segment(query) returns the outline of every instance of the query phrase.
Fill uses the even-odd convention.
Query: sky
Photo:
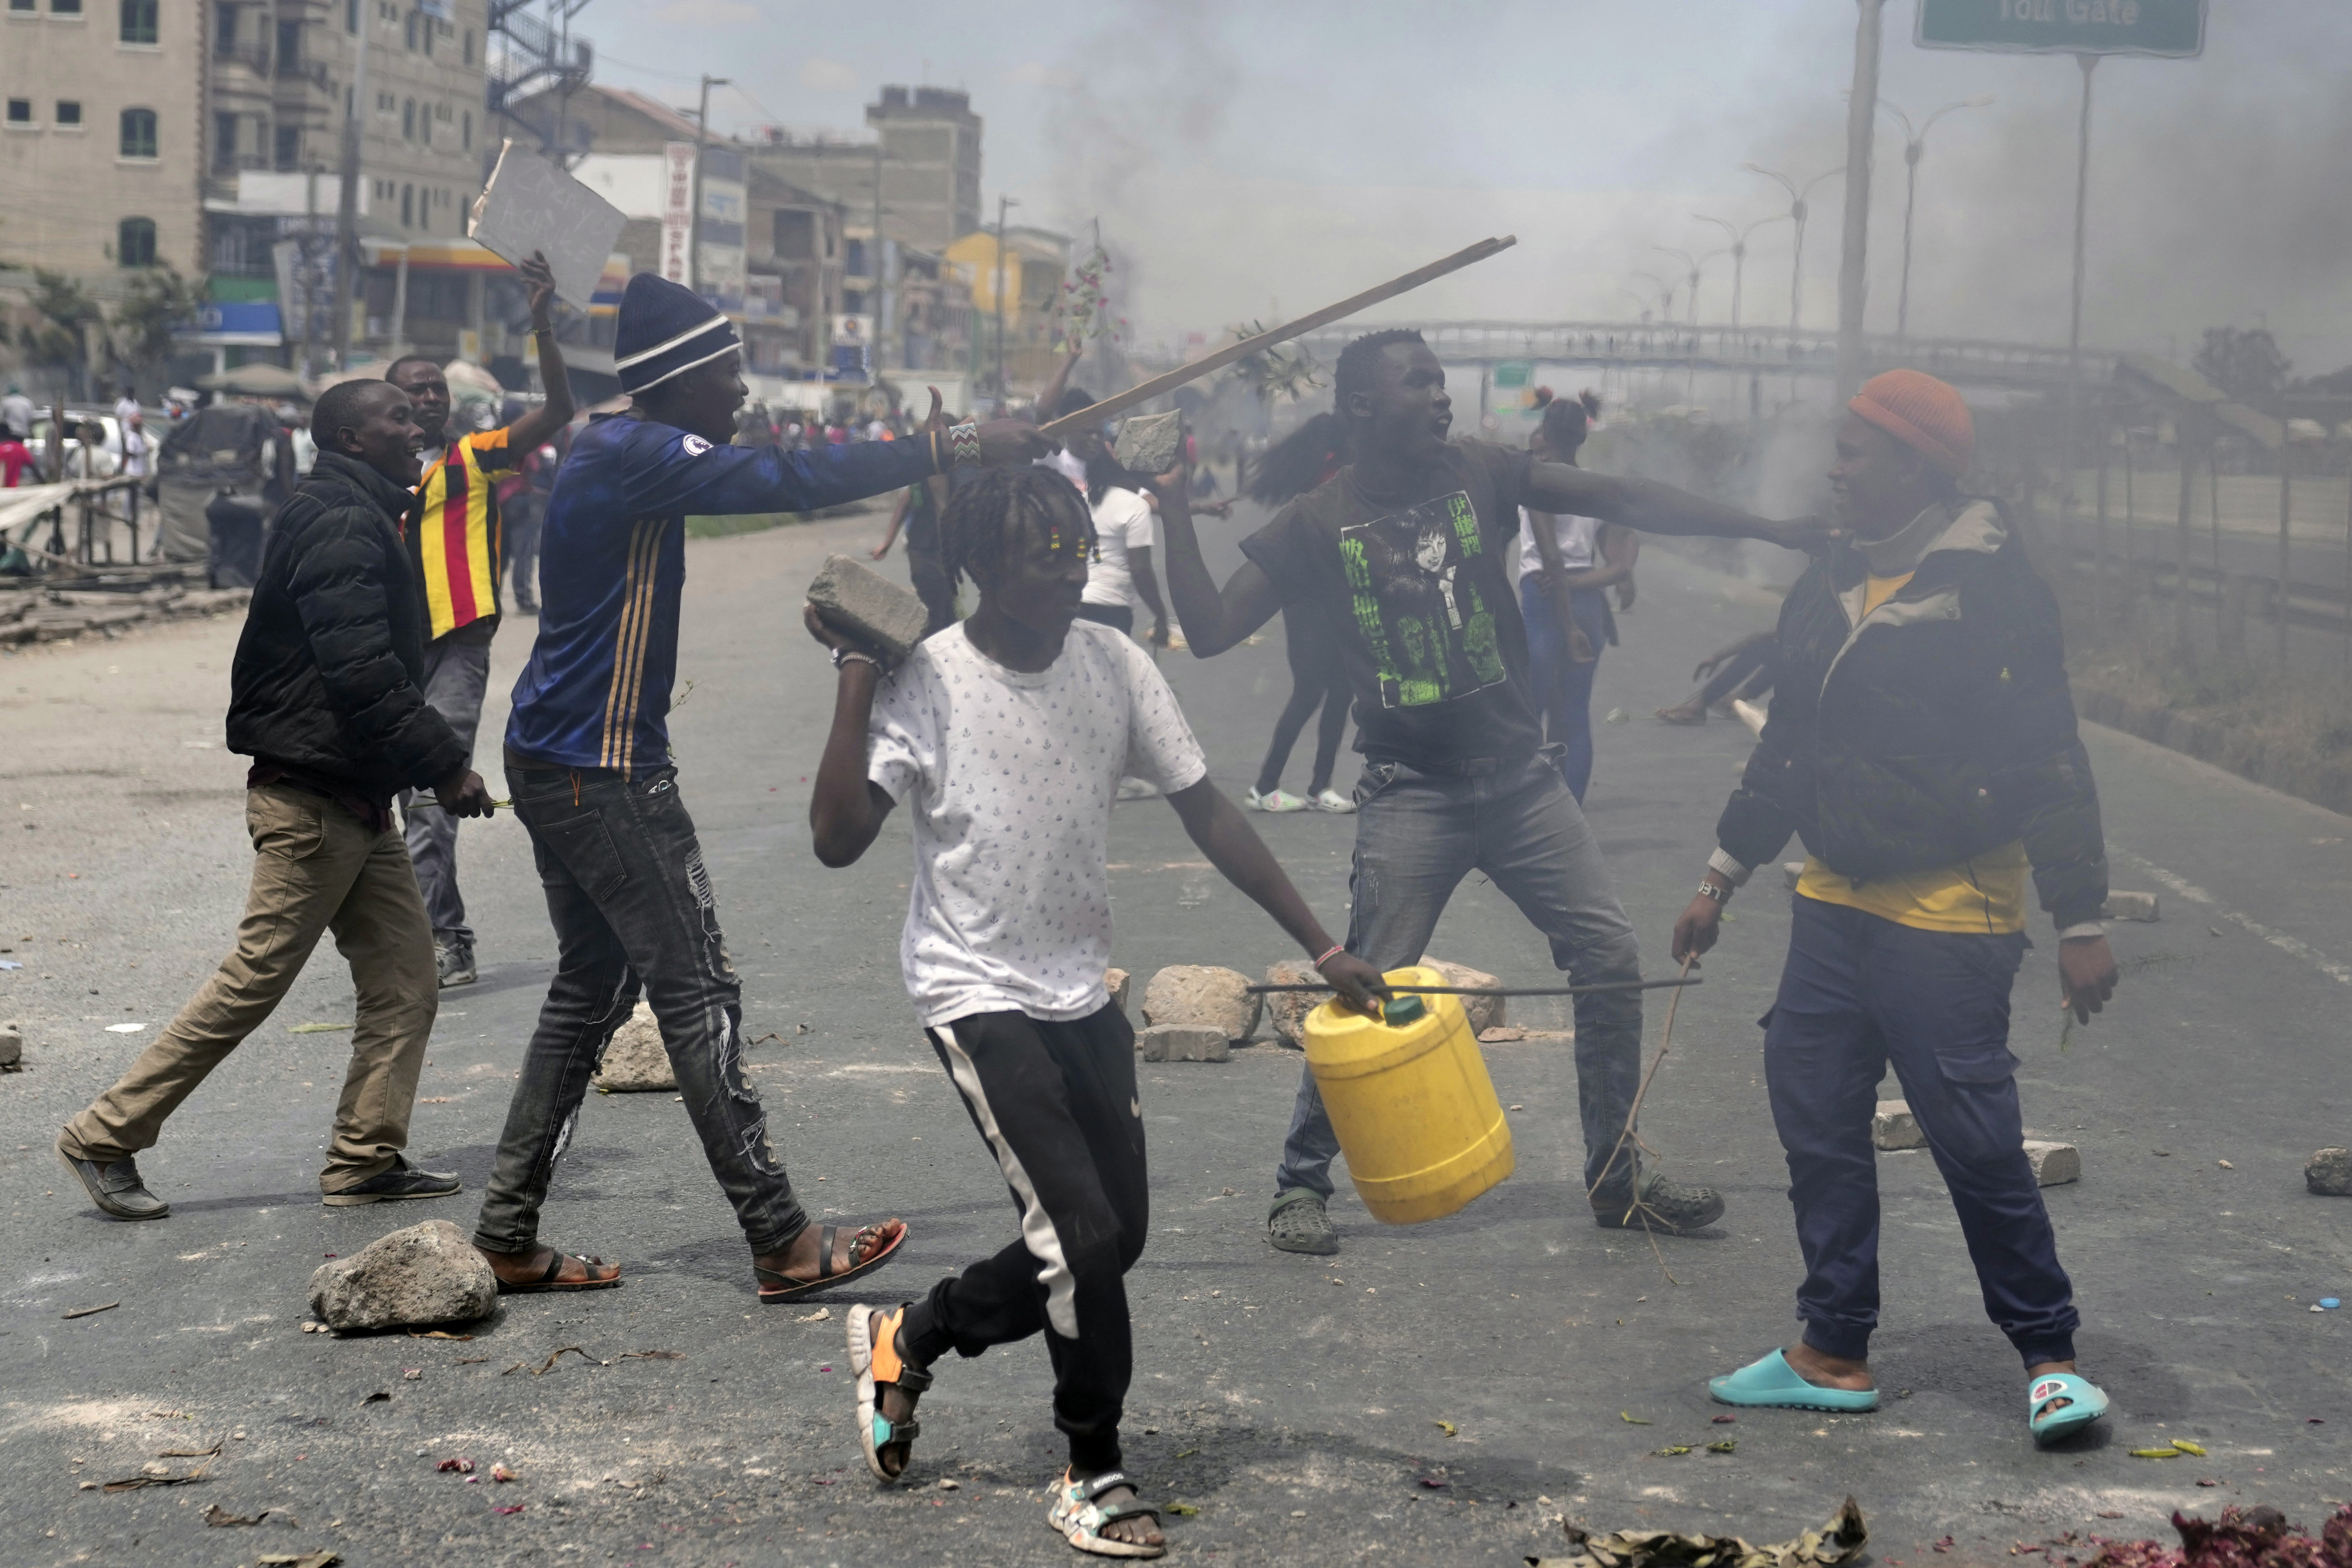
[[[601,79],[690,105],[704,70],[736,79],[712,94],[714,131],[769,123],[862,135],[864,107],[886,81],[963,88],[985,121],[983,195],[1016,197],[1016,219],[1103,241],[1114,259],[1113,295],[1145,342],[1307,310],[1492,234],[1516,233],[1516,249],[1372,312],[1370,320],[1630,320],[1675,280],[1675,315],[1687,313],[1686,268],[1657,246],[1705,256],[1727,242],[1694,213],[1746,224],[1788,211],[1781,187],[1740,167],[1750,161],[1807,181],[1843,163],[1855,11],[1849,0],[1287,0],[1280,6],[1208,0],[903,1],[867,10],[783,0],[597,0],[573,25],[595,42]],[[2110,58],[2095,73],[2084,342],[2189,356],[2204,328],[2268,326],[2302,373],[2352,364],[2352,98],[2340,86],[2352,49],[2352,6],[2336,0],[2211,0],[2206,56],[2192,61]],[[1909,318],[1914,334],[2065,342],[2081,74],[2072,58],[1923,50],[1912,42],[1916,0],[1887,0],[1879,92],[1918,120],[1945,104],[1989,93],[1992,105],[1956,110],[1935,125],[1919,168]],[[1905,197],[1902,130],[1881,113],[1872,187],[1869,330],[1894,330]],[[1804,244],[1803,321],[1833,324],[1843,179],[1817,189]],[[1783,219],[1754,233],[1741,281],[1744,321],[1789,320],[1791,225]],[[1729,319],[1732,260],[1703,265],[1698,313],[1709,322]]]

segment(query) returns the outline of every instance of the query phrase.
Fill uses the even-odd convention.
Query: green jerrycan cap
[[[1426,1008],[1422,997],[1416,994],[1394,997],[1384,1004],[1382,1012],[1383,1021],[1391,1027],[1412,1023],[1424,1016]]]

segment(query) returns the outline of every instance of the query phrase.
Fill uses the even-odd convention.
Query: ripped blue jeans
[[[514,808],[529,833],[559,945],[558,966],[517,1081],[474,1239],[485,1250],[520,1253],[536,1246],[540,1211],[604,1048],[643,993],[657,1021],[689,1117],[755,1255],[782,1251],[809,1224],[769,1139],[763,1108],[743,1068],[739,980],[727,953],[695,830],[669,767],[632,780],[614,771],[551,767],[509,756],[506,770]]]

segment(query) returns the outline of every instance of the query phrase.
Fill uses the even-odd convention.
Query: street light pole
[[[2079,113],[2077,186],[2074,216],[2068,366],[2062,428],[2061,472],[2064,476],[2061,492],[2061,515],[2065,518],[2072,510],[2075,431],[2080,392],[2080,342],[2085,276],[2085,237],[2089,146],[2094,73],[2101,56],[2087,53],[2076,56],[2083,81]],[[2184,559],[2182,582],[2186,582]]]
[[[1740,164],[1741,169],[1772,179],[1787,191],[1790,198],[1789,216],[1795,228],[1792,254],[1789,352],[1791,359],[1791,395],[1793,399],[1796,383],[1794,362],[1797,337],[1801,322],[1802,290],[1801,261],[1806,221],[1809,214],[1808,195],[1822,183],[1844,173],[1843,165],[1822,174],[1800,186],[1786,174],[1751,163]]]
[[[1926,134],[1937,120],[1957,110],[1988,106],[1995,101],[1993,95],[1982,95],[1940,107],[1915,129],[1907,114],[1892,101],[1881,98],[1878,104],[1900,121],[1906,137],[1906,197],[1903,228],[1903,243],[1898,304],[1897,339],[1907,338],[1908,284],[1913,253],[1913,236],[1917,166],[1923,155]]]

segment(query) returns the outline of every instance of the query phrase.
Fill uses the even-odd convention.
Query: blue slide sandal
[[[1709,1394],[1718,1402],[1737,1406],[1790,1408],[1834,1413],[1859,1413],[1875,1410],[1879,1402],[1877,1390],[1849,1390],[1821,1386],[1804,1380],[1788,1362],[1778,1347],[1764,1357],[1733,1373],[1709,1380]]]
[[[2105,1415],[2110,1404],[2105,1394],[2086,1379],[2072,1373],[2052,1373],[2033,1378],[2029,1392],[2029,1426],[2037,1445],[2045,1447],[2086,1426]],[[2052,1401],[2063,1398],[2072,1402],[2056,1409],[2044,1409]]]

